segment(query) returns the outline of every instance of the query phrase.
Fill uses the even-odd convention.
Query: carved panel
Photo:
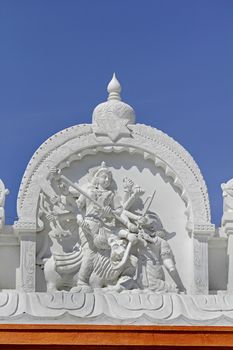
[[[20,274],[21,278],[20,282],[20,286],[19,286],[22,291],[29,292],[35,291],[35,265],[36,247],[36,243],[31,241],[27,241],[21,240],[20,245],[21,252],[20,257]]]

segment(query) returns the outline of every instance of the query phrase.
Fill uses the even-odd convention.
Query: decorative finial
[[[120,97],[121,90],[121,86],[119,82],[116,77],[115,73],[114,72],[112,79],[109,83],[107,88],[108,94],[109,92],[108,100],[116,100],[121,101],[121,95]]]

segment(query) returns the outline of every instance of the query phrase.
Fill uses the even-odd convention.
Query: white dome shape
[[[121,97],[120,94],[121,90],[121,86],[114,73],[112,79],[108,85],[107,90],[109,94],[108,101],[101,103],[97,105],[93,112],[92,119],[93,124],[98,124],[107,118],[111,120],[118,119],[126,122],[125,124],[135,124],[135,113],[133,108],[129,105],[121,101]]]

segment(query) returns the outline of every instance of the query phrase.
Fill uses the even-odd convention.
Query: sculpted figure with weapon
[[[60,175],[60,180],[63,181],[73,189],[77,191],[80,195],[76,203],[82,215],[77,215],[77,221],[80,228],[79,233],[82,250],[82,261],[78,276],[77,286],[72,289],[77,290],[81,289],[90,290],[90,285],[89,280],[94,268],[96,253],[102,251],[103,255],[105,250],[110,250],[109,240],[110,236],[114,234],[118,238],[123,238],[130,242],[130,246],[126,248],[126,255],[123,260],[124,264],[129,254],[132,242],[137,240],[136,235],[138,232],[138,227],[128,217],[130,212],[123,209],[122,203],[117,202],[117,198],[115,193],[112,188],[113,179],[111,170],[104,163],[92,172],[92,176],[88,186],[85,190],[72,182],[63,175]],[[119,226],[125,228],[123,236],[118,235]],[[143,193],[141,192],[135,196],[135,198]],[[122,263],[119,267],[122,268]]]
[[[55,176],[59,182],[64,183],[69,193],[74,196],[76,205],[80,212],[77,216],[77,222],[79,226],[79,235],[81,246],[82,258],[80,263],[77,282],[71,291],[78,291],[82,289],[88,291],[96,287],[108,287],[120,290],[125,282],[127,289],[134,288],[149,289],[161,291],[176,291],[176,286],[168,283],[164,282],[163,265],[172,273],[175,269],[172,252],[167,242],[157,236],[158,227],[151,230],[154,218],[151,222],[149,211],[155,192],[145,200],[143,213],[139,215],[131,210],[132,204],[145,192],[139,187],[134,185],[133,181],[127,178],[123,179],[124,195],[122,201],[116,200],[119,198],[113,188],[113,180],[112,171],[103,163],[92,171],[88,185],[84,189],[57,172]],[[112,251],[114,246],[114,254]]]

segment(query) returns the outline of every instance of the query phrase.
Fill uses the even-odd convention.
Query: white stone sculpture
[[[10,194],[9,193],[9,190],[5,188],[5,186],[2,180],[0,178],[0,233],[3,229],[5,224],[5,211],[4,207],[5,205],[5,201],[6,195]]]
[[[120,97],[121,88],[120,84],[116,77],[114,72],[112,79],[108,85],[107,89],[109,93],[108,101],[100,104],[94,109],[93,114],[93,130],[96,135],[101,136],[108,136],[112,141],[116,141],[119,138],[130,135],[130,131],[127,126],[135,123],[135,114],[133,108],[127,104],[121,101],[121,95]]]
[[[223,209],[224,213],[233,213],[233,179],[232,179],[227,182],[228,183],[223,183],[221,184],[223,199]]]
[[[52,243],[50,250],[52,255],[45,263],[44,268],[45,277],[47,284],[47,291],[54,291],[67,288],[74,292],[82,290],[87,291],[103,287],[116,290],[131,289],[149,289],[160,292],[178,292],[177,286],[164,281],[165,277],[162,268],[162,263],[171,274],[176,270],[171,249],[166,241],[157,235],[162,232],[163,228],[161,222],[157,216],[152,214],[147,214],[155,194],[148,197],[141,214],[130,210],[131,206],[145,193],[140,187],[134,186],[134,182],[127,177],[123,178],[123,197],[113,188],[116,183],[110,170],[103,161],[100,166],[90,170],[88,183],[80,187],[58,172],[51,173],[50,180],[58,193],[54,196],[46,199],[46,195],[41,192],[40,201],[40,209],[45,215],[50,224],[51,229],[48,233]],[[67,253],[64,249],[62,240],[67,242],[72,235],[76,237],[77,241],[72,240]],[[76,231],[70,230],[70,223],[76,221]]]
[[[44,142],[35,153],[28,165],[20,186],[17,203],[18,220],[13,225],[4,225],[4,202],[7,191],[1,182],[0,210],[1,218],[0,253],[0,268],[2,292],[0,292],[0,323],[75,323],[120,324],[227,325],[233,325],[233,179],[222,185],[223,195],[223,214],[221,228],[216,228],[211,222],[209,199],[205,183],[198,166],[188,152],[174,140],[156,128],[135,123],[135,113],[133,108],[121,100],[121,85],[114,74],[108,86],[108,99],[93,110],[92,124],[77,125],[61,131]]]
[[[221,184],[222,193],[223,199],[223,209],[222,226],[223,232],[227,235],[228,239],[227,253],[228,259],[228,282],[227,286],[228,292],[232,293],[233,291],[233,179],[231,179],[226,183]]]

